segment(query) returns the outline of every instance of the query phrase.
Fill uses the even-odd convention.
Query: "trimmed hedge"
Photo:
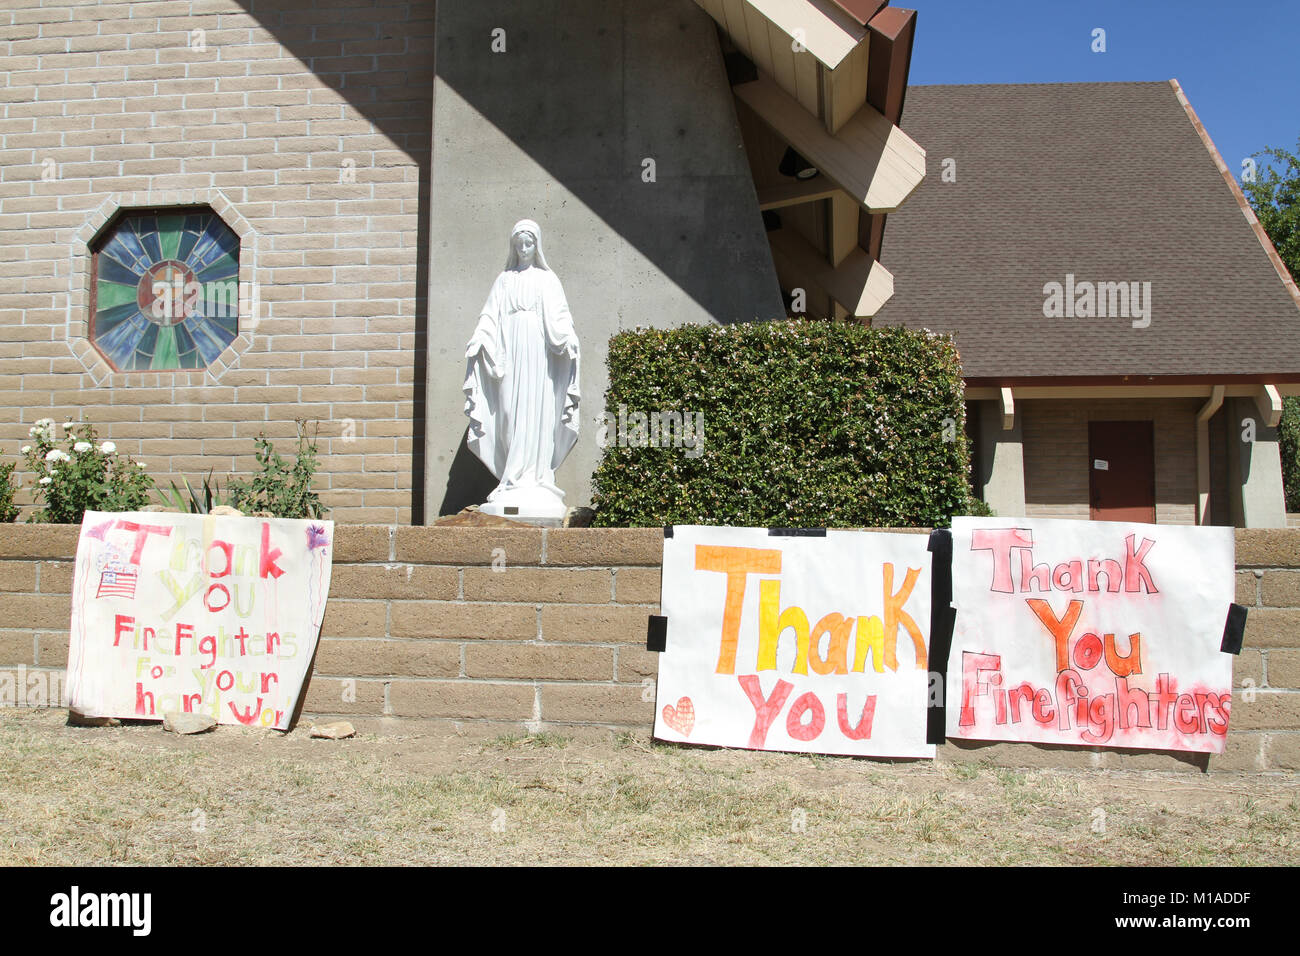
[[[621,332],[610,340],[603,459],[592,479],[597,526],[659,526],[673,524],[803,527],[946,526],[952,515],[970,513],[969,454],[964,428],[963,386],[958,354],[951,338],[927,332],[824,322],[793,321]],[[663,428],[663,413],[703,414],[702,448],[671,441],[674,422]],[[643,421],[659,417],[659,442]]]

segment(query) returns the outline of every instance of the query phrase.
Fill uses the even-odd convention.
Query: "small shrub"
[[[216,506],[230,506],[230,493],[228,488],[224,495],[221,491],[219,481],[213,478],[211,469],[206,477],[202,480],[201,491],[196,491],[182,475],[182,482],[185,487],[184,493],[172,481],[170,491],[160,490],[164,502],[174,510],[194,514],[209,514]]]
[[[869,328],[853,324],[795,321],[621,332],[610,340],[605,453],[593,479],[596,525],[654,526],[678,523],[800,527],[947,526],[952,515],[972,511],[961,369],[955,346],[950,337],[893,327]],[[666,416],[702,415],[703,441],[691,444],[650,440],[629,424]],[[610,433],[616,415],[618,435]]]
[[[306,423],[299,420],[296,455],[292,462],[286,460],[275,450],[271,441],[262,433],[255,441],[259,471],[248,480],[232,479],[227,486],[231,505],[247,514],[266,512],[281,518],[322,518],[327,510],[311,487],[313,477],[319,466],[317,459],[317,428],[308,438]]]
[[[88,423],[64,422],[65,436],[61,443],[57,439],[57,427],[53,419],[43,418],[28,431],[34,441],[22,449],[30,471],[38,476],[34,489],[35,502],[41,506],[27,520],[40,523],[79,524],[87,510],[110,512],[136,511],[148,505],[155,482],[144,472],[144,466],[125,455],[118,455],[113,441],[99,443],[94,428]]]
[[[14,481],[13,476],[16,465],[12,462],[0,464],[0,523],[11,523],[15,521],[19,513],[19,509],[14,503],[15,494],[20,484]]]

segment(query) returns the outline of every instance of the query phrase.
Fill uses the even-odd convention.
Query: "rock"
[[[106,717],[90,717],[70,709],[68,717],[68,723],[73,726],[92,727],[112,727],[121,726],[121,722],[118,718]]]
[[[164,731],[182,735],[196,734],[206,732],[214,728],[217,724],[216,719],[206,714],[177,712],[173,711],[164,714],[163,727]]]
[[[243,516],[243,514],[239,509],[224,505],[219,505],[212,508],[209,513],[212,516]]]
[[[336,740],[351,737],[356,733],[353,725],[347,721],[333,721],[322,724],[312,725],[310,737]]]
[[[532,527],[528,523],[494,515],[487,514],[477,510],[466,509],[458,514],[440,517],[434,522],[434,526],[445,527]]]
[[[569,508],[566,514],[563,525],[565,528],[572,527],[578,528],[585,527],[590,527],[594,519],[595,513],[593,508],[582,506]]]
[[[162,505],[146,505],[137,510],[142,513],[160,513],[181,514],[186,513],[178,509]]]

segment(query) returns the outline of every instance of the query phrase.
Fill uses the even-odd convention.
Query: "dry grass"
[[[1300,781],[1295,774],[1249,775],[1147,772],[1011,770],[966,765],[888,764],[849,759],[675,747],[630,734],[584,742],[550,734],[481,740],[452,736],[361,736],[343,742],[311,740],[303,728],[289,735],[227,727],[199,737],[176,738],[151,725],[89,730],[66,726],[62,710],[7,710],[0,717],[0,865],[27,864],[695,864],[1141,864],[1294,865],[1300,861]]]

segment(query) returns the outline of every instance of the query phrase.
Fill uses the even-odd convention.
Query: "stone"
[[[355,729],[349,721],[333,721],[312,726],[310,736],[314,738],[337,740],[352,737],[355,733]]]
[[[502,516],[489,514],[475,508],[462,510],[459,514],[443,516],[435,520],[434,526],[445,527],[508,527],[517,528],[530,526],[526,522],[510,519]]]
[[[592,525],[595,515],[594,508],[580,506],[569,508],[564,519],[563,528],[586,528]]]
[[[164,731],[181,735],[187,735],[203,733],[211,730],[218,725],[216,719],[207,714],[189,713],[172,711],[164,714],[163,727]]]
[[[230,506],[222,505],[217,505],[212,508],[209,513],[212,516],[243,516],[243,513],[239,510]]]
[[[499,482],[480,509],[484,512],[535,524],[560,526],[565,516],[564,494],[555,483],[555,472],[576,445],[579,428],[579,342],[561,283],[548,266],[542,248],[540,227],[533,220],[522,220],[513,227],[505,269],[496,277],[466,349],[465,412],[470,420],[466,444]]]
[[[112,727],[121,726],[121,720],[111,717],[91,717],[70,709],[68,717],[68,725],[86,727]]]

